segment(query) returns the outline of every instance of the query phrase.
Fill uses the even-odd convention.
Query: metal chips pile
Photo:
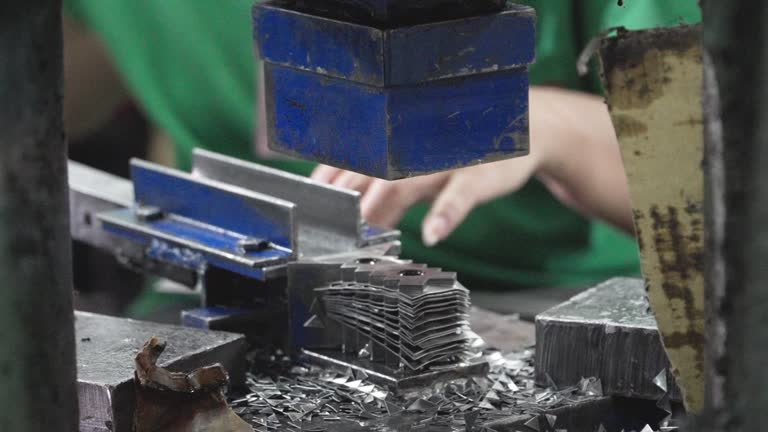
[[[385,432],[402,430],[440,432],[492,430],[482,426],[490,421],[517,416],[530,415],[533,422],[546,421],[553,427],[557,418],[544,412],[566,405],[603,396],[600,381],[586,378],[577,386],[562,389],[535,387],[534,381],[532,349],[519,353],[504,355],[496,351],[485,354],[492,367],[487,377],[462,379],[447,383],[440,383],[420,393],[399,397],[376,385],[369,383],[364,373],[355,375],[351,370],[341,373],[315,368],[296,366],[277,374],[262,373],[250,375],[248,379],[249,394],[230,402],[233,409],[260,432],[277,430],[302,431],[346,431],[369,430]],[[259,366],[260,371],[270,370]]]
[[[466,355],[469,341],[467,333],[470,302],[468,292],[456,279],[456,274],[418,264],[404,264],[374,267],[355,264],[347,272],[344,267],[345,281],[314,289],[322,301],[324,317],[342,324],[344,343],[346,347],[373,361],[380,361],[392,367],[404,367],[411,370],[422,370],[441,363],[454,363]]]

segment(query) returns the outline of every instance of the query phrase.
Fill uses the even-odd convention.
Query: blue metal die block
[[[535,15],[532,8],[510,4],[498,13],[433,23],[392,28],[379,28],[306,14],[267,2],[254,6],[255,35],[260,55],[264,58],[269,141],[273,149],[295,156],[387,179],[398,179],[528,154],[528,66],[534,59]]]

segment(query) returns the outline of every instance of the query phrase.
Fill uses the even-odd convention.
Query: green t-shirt
[[[189,169],[191,148],[200,147],[254,160],[255,62],[252,40],[250,10],[253,0],[64,0],[69,12],[102,37],[126,83],[153,123],[167,132],[175,143],[179,167]],[[603,224],[588,221],[559,204],[539,182],[532,181],[520,191],[476,208],[456,232],[436,248],[426,248],[420,241],[420,225],[428,205],[418,205],[408,212],[401,224],[404,256],[457,272],[469,288],[585,285],[616,275],[638,274],[639,269],[636,243],[632,239]],[[535,7],[538,15],[537,59],[530,71],[531,84],[549,84],[599,92],[596,78],[580,79],[576,73],[575,62],[580,50],[590,38],[606,28],[622,25],[630,29],[698,22],[700,15],[696,0],[628,0],[620,7],[615,0],[533,0],[520,2]],[[309,174],[314,164],[294,161],[259,161],[266,164],[302,174]]]

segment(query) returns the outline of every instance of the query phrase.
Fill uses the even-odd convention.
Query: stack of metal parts
[[[436,366],[461,362],[467,357],[469,297],[468,292],[456,279],[456,274],[418,264],[395,264],[383,265],[354,263],[342,266],[342,280],[314,290],[323,304],[325,316],[342,324],[344,346],[349,338],[357,338],[356,346],[363,346],[358,355],[374,361],[381,361],[391,367],[403,367],[416,371]]]

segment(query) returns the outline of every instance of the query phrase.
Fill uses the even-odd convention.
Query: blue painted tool
[[[309,179],[212,152],[195,149],[191,174],[138,160],[131,161],[132,180],[121,179],[75,163],[69,164],[71,231],[74,239],[115,254],[120,262],[133,269],[172,280],[191,287],[200,295],[200,307],[184,311],[181,318],[185,326],[247,333],[249,342],[259,347],[273,346],[316,363],[352,367],[359,351],[364,351],[371,337],[379,337],[379,332],[360,338],[323,318],[318,290],[342,281],[359,283],[356,302],[365,302],[370,285],[406,295],[402,316],[416,347],[404,345],[410,354],[408,374],[399,373],[398,350],[383,353],[383,345],[370,344],[373,365],[357,365],[363,368],[374,367],[382,383],[396,390],[414,382],[424,383],[455,376],[457,372],[483,373],[483,365],[459,363],[464,338],[441,340],[440,352],[429,353],[424,331],[411,329],[410,318],[427,310],[440,314],[441,321],[451,320],[456,328],[463,327],[463,315],[448,312],[450,292],[442,292],[457,285],[455,276],[395,258],[400,251],[399,232],[369,225],[360,216],[360,193],[321,184]],[[453,364],[433,371],[429,367],[437,357],[444,364],[449,350]]]
[[[382,178],[395,179],[520,156],[528,154],[528,65],[534,60],[535,14],[530,7],[507,4],[496,12],[412,25],[398,25],[403,19],[398,11],[409,10],[405,2],[393,0],[359,1],[374,19],[371,23],[330,18],[331,11],[325,9],[310,13],[299,3],[274,2],[259,3],[253,9],[256,44],[265,65],[265,77],[269,144],[276,151]],[[457,0],[428,2],[435,5]],[[386,20],[400,15],[400,21]]]
[[[294,221],[294,204],[283,200],[227,184],[193,176],[146,162],[135,160],[131,164],[135,198],[135,207],[110,211],[98,215],[105,229],[109,232],[143,245],[148,256],[159,261],[202,272],[210,265],[257,279],[266,279],[262,268],[280,264],[296,257],[296,228]]]

